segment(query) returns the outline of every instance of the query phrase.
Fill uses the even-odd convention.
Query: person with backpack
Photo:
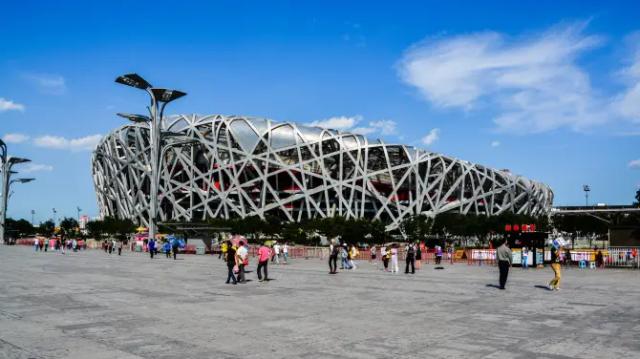
[[[166,239],[163,245],[163,249],[166,258],[170,258],[171,249],[171,245],[169,241],[167,240]]]
[[[560,290],[561,272],[561,264],[560,266],[561,261],[560,254],[562,250],[561,242],[557,240],[553,240],[551,248],[551,266],[553,270],[554,274],[554,278],[549,282],[548,286],[549,290],[556,290],[556,291]]]
[[[406,261],[405,274],[409,274],[409,268],[411,265],[411,274],[415,274],[415,244],[411,243],[409,243],[406,249]]]
[[[235,248],[231,245],[230,241],[226,240],[227,248],[225,260],[227,265],[228,271],[228,276],[226,282],[228,285],[232,280],[234,285],[237,285],[237,280],[234,274],[234,268],[236,265],[236,252]]]

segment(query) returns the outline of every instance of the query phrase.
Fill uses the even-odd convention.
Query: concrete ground
[[[542,288],[552,276],[551,269],[530,270],[512,269],[506,292],[496,289],[497,269],[489,266],[445,265],[445,270],[435,270],[431,264],[413,275],[383,273],[370,263],[360,263],[358,270],[329,275],[324,261],[299,259],[286,266],[270,266],[272,282],[258,283],[255,272],[247,274],[252,282],[235,286],[224,284],[226,270],[222,261],[210,256],[184,256],[176,261],[162,257],[152,260],[143,254],[126,252],[120,257],[95,250],[64,255],[53,252],[35,253],[28,247],[0,246],[0,358],[280,358],[284,357],[341,358],[640,358],[640,272],[628,270],[565,270],[561,292],[551,292]]]

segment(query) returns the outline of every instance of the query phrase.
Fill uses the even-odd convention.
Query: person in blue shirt
[[[167,240],[166,240],[163,245],[163,250],[166,256],[166,258],[170,258],[171,246],[170,242]]]
[[[148,250],[150,254],[150,258],[153,259],[156,248],[155,249],[156,245],[154,237],[149,240],[148,246]]]

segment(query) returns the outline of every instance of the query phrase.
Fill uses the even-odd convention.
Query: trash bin
[[[199,255],[204,255],[205,253],[205,247],[196,247],[196,254]]]

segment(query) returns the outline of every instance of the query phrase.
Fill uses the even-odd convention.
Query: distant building
[[[345,217],[379,219],[389,223],[388,229],[396,228],[405,217],[415,214],[435,215],[444,212],[458,212],[464,214],[496,215],[505,212],[542,215],[550,211],[554,194],[548,186],[517,175],[405,145],[387,144],[380,140],[371,140],[357,134],[266,119],[216,115],[183,115],[164,120],[164,130],[181,133],[200,142],[192,147],[164,147],[162,158],[159,191],[159,217],[164,221],[184,221],[234,217],[274,215],[289,221],[340,215]],[[93,155],[93,176],[101,215],[135,219],[142,225],[147,225],[149,202],[149,131],[146,124],[130,124],[117,129],[102,139]]]

